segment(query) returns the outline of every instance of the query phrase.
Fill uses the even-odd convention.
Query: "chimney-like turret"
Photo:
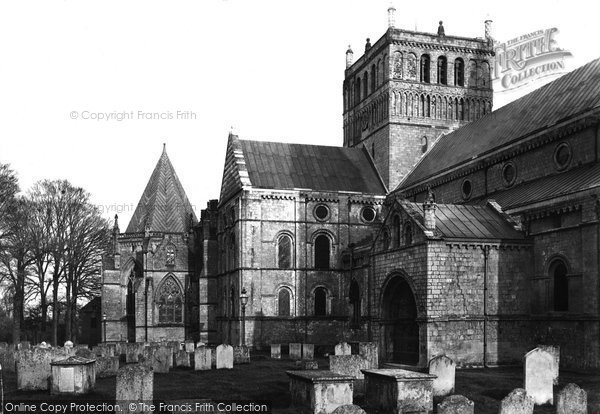
[[[437,206],[436,205],[433,194],[429,188],[428,190],[428,194],[426,199],[423,204],[424,218],[424,226],[426,230],[432,232],[431,236],[435,233],[436,225],[436,217],[435,215]]]
[[[488,44],[493,44],[493,27],[492,25],[493,21],[489,17],[484,21],[485,27],[485,38],[488,42]]]
[[[352,66],[353,62],[353,52],[350,45],[349,45],[347,50],[346,53],[346,68],[348,68]]]
[[[394,6],[391,3],[390,6],[388,9],[388,27],[391,28],[395,28],[396,23],[395,20],[395,14],[396,10]]]

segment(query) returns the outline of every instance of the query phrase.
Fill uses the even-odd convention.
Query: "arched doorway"
[[[415,298],[411,288],[405,279],[400,276],[395,276],[388,281],[382,297],[381,309],[382,351],[384,359],[389,362],[395,362],[407,364],[417,364],[419,361],[419,328],[416,321],[417,311]]]

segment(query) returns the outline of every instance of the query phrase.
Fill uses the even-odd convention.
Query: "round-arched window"
[[[317,206],[314,210],[314,214],[317,219],[321,221],[324,221],[328,219],[330,214],[329,209],[326,205],[322,204]]]
[[[362,209],[361,213],[361,217],[363,221],[370,223],[374,221],[376,217],[376,212],[373,207],[369,206],[367,206]]]
[[[516,179],[517,175],[516,167],[515,166],[512,162],[507,162],[504,166],[502,170],[502,178],[505,186],[509,186],[513,185]]]
[[[572,156],[571,149],[569,145],[565,142],[558,144],[555,150],[554,155],[554,161],[558,170],[562,170],[568,167],[570,163]]]
[[[470,198],[472,194],[472,184],[470,180],[469,179],[465,179],[462,184],[461,188],[462,196],[465,200]]]

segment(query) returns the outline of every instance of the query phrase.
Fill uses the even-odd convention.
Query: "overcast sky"
[[[0,162],[11,164],[25,190],[36,180],[65,178],[91,192],[95,203],[102,206],[108,218],[120,209],[121,229],[125,228],[161,152],[163,143],[198,216],[208,200],[219,196],[226,141],[231,125],[242,138],[331,145],[342,145],[342,86],[347,45],[351,44],[357,59],[362,53],[367,36],[374,42],[386,31],[388,0],[322,1],[242,0],[162,1],[3,1],[0,7]],[[443,20],[447,35],[482,37],[487,14],[494,20],[494,37],[502,41],[548,27],[558,27],[557,44],[574,55],[565,61],[570,71],[600,56],[597,30],[598,4],[580,1],[459,1],[396,2],[398,27],[435,33],[439,20]],[[83,114],[132,112],[135,119],[101,121],[82,118]],[[172,113],[173,120],[138,120],[139,113]],[[495,108],[517,95],[495,94]],[[191,119],[177,119],[177,111],[192,112]]]

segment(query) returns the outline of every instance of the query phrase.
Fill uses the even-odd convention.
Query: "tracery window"
[[[157,299],[159,315],[159,323],[183,323],[183,294],[179,285],[172,276],[168,276],[166,280],[161,285],[158,292]]]

